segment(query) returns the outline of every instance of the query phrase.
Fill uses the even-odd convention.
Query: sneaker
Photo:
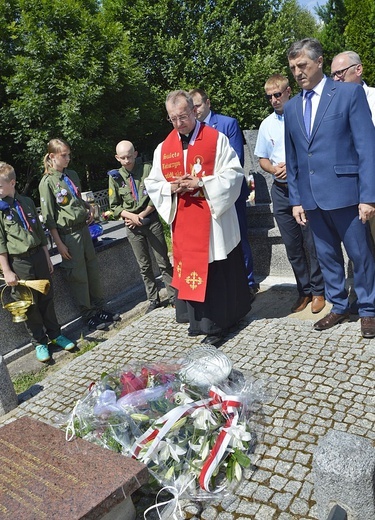
[[[159,300],[150,300],[149,306],[146,311],[146,314],[151,312],[160,307],[161,305]]]
[[[50,356],[48,348],[46,345],[42,344],[43,345],[37,345],[35,349],[36,353],[36,357],[38,361],[42,362],[46,362],[50,360]]]
[[[112,313],[108,311],[100,310],[96,315],[99,319],[100,320],[107,323],[112,323],[112,322],[121,320],[121,318],[119,314],[117,313]]]
[[[100,318],[96,315],[94,316],[88,320],[87,325],[88,323],[89,330],[102,330],[106,328],[106,323],[99,319]]]
[[[65,350],[69,351],[75,348],[75,343],[70,340],[64,336],[62,335],[59,336],[51,341],[52,343],[57,345]]]

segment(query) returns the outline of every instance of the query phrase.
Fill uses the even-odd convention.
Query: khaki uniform
[[[43,279],[51,280],[47,261],[43,246],[47,246],[47,239],[42,227],[33,201],[29,198],[16,194],[15,198],[21,206],[26,219],[30,226],[31,230],[25,228],[14,204],[14,199],[6,196],[1,202],[8,204],[9,208],[0,211],[0,253],[8,253],[10,266],[20,279],[28,280]],[[34,346],[41,344],[47,345],[49,340],[57,338],[61,332],[56,316],[53,299],[52,283],[48,294],[44,295],[37,291],[32,290],[34,304],[29,307],[25,324]],[[25,293],[29,297],[28,291],[23,288],[14,287],[11,294],[16,300],[25,299]]]
[[[153,252],[167,290],[169,301],[174,302],[175,291],[171,286],[173,268],[170,262],[162,225],[156,211],[146,216],[149,224],[132,229],[127,228],[127,236],[139,266],[141,275],[144,283],[148,299],[153,302],[159,300],[159,296],[150,254],[150,247]],[[153,206],[145,188],[144,179],[150,174],[151,166],[137,161],[132,172],[129,172],[123,167],[118,170],[119,175],[115,178],[109,174],[109,203],[115,217],[119,218],[123,209],[135,214],[141,213],[148,206]],[[138,194],[138,201],[134,199],[130,186],[130,173],[133,178]]]
[[[88,320],[103,308],[104,302],[97,259],[91,236],[87,224],[88,211],[84,202],[80,195],[81,187],[79,177],[75,171],[66,169],[63,173],[51,169],[49,174],[44,175],[39,185],[41,208],[45,224],[48,229],[57,229],[61,239],[67,247],[72,258],[70,260],[62,259],[61,266],[73,297],[77,302],[84,320]],[[78,189],[78,196],[74,197],[69,186],[64,179],[65,173]]]

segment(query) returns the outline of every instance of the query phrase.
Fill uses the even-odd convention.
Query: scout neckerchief
[[[198,188],[195,192],[178,195],[178,206],[175,218],[172,225],[173,239],[174,270],[172,286],[176,288],[180,299],[202,302],[205,300],[208,273],[209,255],[209,245],[211,221],[211,212],[202,190]],[[213,176],[215,161],[218,132],[204,124],[197,123],[187,149],[187,156],[185,162],[182,143],[179,134],[174,129],[162,144],[161,157],[161,167],[163,174],[167,181],[172,182],[187,173],[199,177]]]
[[[79,194],[79,191],[77,187],[71,179],[64,173],[63,174],[63,179],[67,185],[71,194],[73,197],[73,198],[77,199]]]
[[[139,196],[137,188],[135,182],[134,178],[130,172],[128,172],[125,168],[125,170],[129,177],[129,183],[133,199],[137,202],[139,201]],[[107,171],[107,175],[111,176],[119,185],[123,180],[123,178],[118,169],[114,170]]]
[[[32,232],[32,228],[29,223],[22,207],[20,203],[15,199],[14,200],[14,206],[17,212],[22,224],[24,228],[25,229],[31,232]]]
[[[139,197],[136,185],[134,179],[134,178],[130,172],[128,172],[129,174],[129,182],[132,194],[133,199],[137,202],[139,201]]]

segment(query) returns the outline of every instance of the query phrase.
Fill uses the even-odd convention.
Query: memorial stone
[[[0,356],[0,416],[5,415],[13,409],[17,407],[18,403],[18,398],[11,380],[7,366],[4,360],[3,356]]]
[[[146,466],[135,460],[80,439],[67,442],[63,431],[31,418],[25,416],[0,428],[0,518],[6,520],[58,520],[88,520],[125,518],[131,520],[135,518],[135,510],[130,495],[148,481],[148,471]]]
[[[374,487],[375,469],[375,449],[370,440],[348,433],[332,430],[319,441],[313,460],[314,490],[315,498],[317,505],[318,519],[326,520],[333,506],[338,505],[347,512],[349,520],[375,520],[375,491]]]

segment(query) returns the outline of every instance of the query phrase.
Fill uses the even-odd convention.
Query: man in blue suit
[[[304,225],[308,219],[313,232],[318,257],[324,277],[326,299],[332,303],[332,311],[313,325],[316,330],[326,330],[346,319],[349,314],[348,294],[345,285],[345,271],[341,243],[343,243],[354,268],[354,284],[358,298],[358,310],[361,320],[361,332],[364,337],[375,337],[375,264],[372,252],[368,221],[375,213],[375,130],[363,88],[359,84],[334,82],[323,74],[323,50],[318,40],[307,38],[293,44],[288,51],[289,66],[298,84],[303,90],[285,105],[285,131],[286,165],[288,173],[290,203],[293,207],[293,215],[299,224]]]
[[[189,92],[193,99],[196,110],[196,116],[198,120],[216,129],[228,137],[231,145],[239,157],[242,168],[244,165],[244,145],[242,132],[237,119],[217,113],[211,110],[210,101],[206,92],[202,89],[197,88]],[[259,287],[254,278],[253,267],[253,257],[247,234],[247,219],[246,202],[250,192],[245,177],[241,189],[241,193],[235,204],[240,228],[242,249],[244,256],[249,286],[252,300],[254,299]]]

